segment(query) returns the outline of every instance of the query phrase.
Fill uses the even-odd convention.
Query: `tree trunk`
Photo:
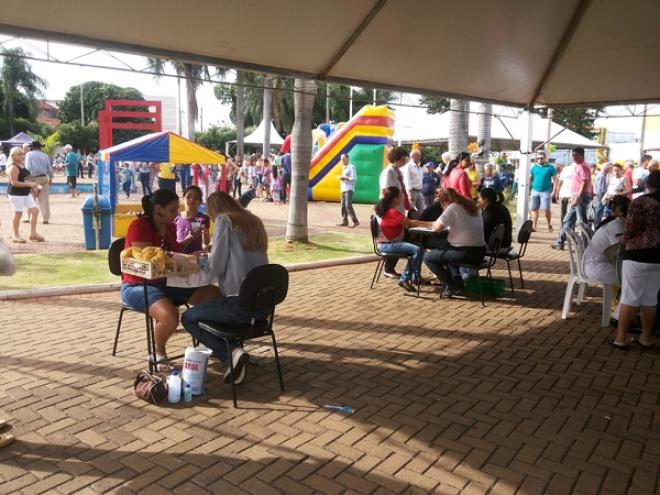
[[[244,76],[243,71],[237,69],[236,82],[237,83],[236,90],[236,122],[237,144],[237,153],[243,160],[244,156],[244,134],[245,129],[244,100],[244,86],[242,85],[244,81]],[[241,167],[242,163],[237,164]]]
[[[195,130],[195,123],[198,117],[198,106],[196,97],[197,81],[194,79],[195,75],[189,64],[185,64],[185,75],[187,76],[186,83],[186,92],[188,112],[187,113],[188,139],[192,141],[196,141]]]
[[[482,149],[482,156],[487,162],[489,159],[491,148],[492,105],[483,103],[479,105],[479,110],[477,130],[477,141]]]
[[[267,75],[264,79],[263,108],[263,117],[262,121],[264,125],[263,150],[263,156],[268,157],[270,150],[270,135],[272,119],[272,98],[273,92],[272,88],[273,78]]]
[[[300,92],[294,93],[294,109],[295,119],[292,134],[292,165],[291,196],[286,234],[286,240],[308,242],[308,224],[307,217],[309,170],[312,156],[312,118],[316,89],[316,84],[313,80],[295,79],[295,89]]]
[[[273,91],[272,114],[275,128],[277,129],[280,134],[283,132],[281,118],[281,114],[280,107],[282,96],[282,90],[281,86],[282,82],[282,78],[278,77]]]
[[[469,114],[467,113],[469,109],[469,102],[464,100],[452,99],[450,102],[450,118],[449,141],[448,145],[449,151],[453,159],[459,152],[467,151],[468,137]]]
[[[5,93],[5,97],[7,105],[7,117],[10,137],[12,137],[16,134],[15,131],[15,117],[14,100],[14,96],[10,91]]]

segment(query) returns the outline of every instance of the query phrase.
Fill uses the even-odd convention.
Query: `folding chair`
[[[517,241],[520,245],[519,251],[510,250],[506,252],[499,252],[497,255],[497,259],[501,259],[506,262],[509,276],[512,293],[515,293],[514,285],[510,266],[511,262],[516,261],[518,265],[521,284],[521,288],[524,288],[524,284],[520,260],[525,256],[528,243],[532,233],[532,220],[528,220],[523,223],[517,235]]]
[[[374,253],[378,256],[378,260],[373,278],[371,284],[370,289],[374,289],[374,284],[378,282],[384,268],[385,262],[387,258],[396,258],[397,260],[401,258],[408,258],[408,255],[403,253],[399,254],[393,253],[385,253],[381,252],[378,246],[377,240],[379,233],[379,226],[377,217],[372,214],[370,221],[370,228]]]

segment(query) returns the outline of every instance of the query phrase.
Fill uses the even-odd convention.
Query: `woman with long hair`
[[[457,164],[451,171],[448,178],[448,187],[453,189],[462,196],[468,199],[472,199],[472,182],[468,174],[468,170],[474,165],[470,154],[466,152],[460,152],[456,158]]]
[[[377,241],[380,251],[386,254],[404,254],[408,256],[408,262],[399,280],[399,286],[410,292],[414,292],[413,280],[420,262],[421,250],[419,246],[403,241],[404,235],[404,228],[412,225],[413,221],[407,219],[398,209],[402,199],[402,192],[397,187],[389,187],[374,209],[379,225],[379,234]]]
[[[25,168],[24,150],[19,146],[11,148],[7,162],[7,172],[9,179],[9,183],[7,188],[7,192],[14,214],[12,220],[12,225],[13,233],[12,242],[17,243],[25,243],[26,241],[20,236],[19,229],[22,216],[24,211],[27,210],[27,215],[31,217],[30,224],[31,229],[29,239],[35,242],[43,242],[44,238],[37,233],[36,229],[38,213],[38,209],[34,199],[33,193],[37,193],[41,187],[35,182],[29,181],[30,172]]]
[[[434,222],[414,221],[414,225],[430,226],[436,232],[448,231],[447,243],[426,253],[424,261],[431,271],[445,284],[440,297],[446,298],[460,294],[463,289],[463,283],[459,269],[461,264],[477,264],[484,258],[486,251],[482,217],[479,209],[475,202],[457,193],[453,188],[440,188],[438,192],[438,198],[443,208],[443,214]]]
[[[156,366],[163,371],[169,367],[165,344],[175,331],[179,322],[178,306],[185,304],[197,304],[218,295],[217,287],[210,286],[195,288],[167,287],[165,279],[148,280],[147,289],[147,308],[145,304],[143,283],[145,279],[124,273],[120,292],[122,300],[125,305],[142,312],[146,311],[155,321],[155,328]],[[134,247],[143,248],[149,246],[160,247],[167,251],[182,252],[181,246],[177,241],[174,220],[179,213],[179,197],[169,189],[159,189],[151,195],[145,195],[142,199],[143,214],[132,222],[126,235],[125,248]]]
[[[211,276],[217,279],[222,295],[188,310],[182,315],[182,322],[185,329],[207,347],[213,350],[213,355],[223,362],[232,359],[235,376],[234,383],[239,384],[245,379],[246,365],[249,355],[239,346],[229,349],[223,340],[200,328],[199,321],[205,321],[229,324],[245,324],[251,321],[253,315],[244,312],[239,306],[239,293],[241,285],[248,272],[257,267],[268,263],[267,250],[268,244],[267,235],[262,221],[255,215],[243,207],[227,193],[215,192],[209,196],[206,206],[208,214],[216,221],[208,267]],[[224,383],[231,383],[232,378],[229,365],[224,376]],[[264,311],[261,316],[266,317],[269,311]]]

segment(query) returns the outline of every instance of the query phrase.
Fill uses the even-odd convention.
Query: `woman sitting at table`
[[[182,316],[183,326],[189,333],[213,351],[214,356],[225,363],[231,356],[236,377],[234,383],[239,384],[244,381],[249,356],[239,345],[228,350],[226,342],[199,327],[199,322],[203,321],[230,324],[245,324],[250,322],[254,315],[244,312],[239,306],[239,294],[241,285],[248,272],[257,267],[268,263],[267,250],[267,235],[262,221],[255,215],[243,207],[226,192],[215,192],[208,197],[206,205],[209,215],[216,220],[209,260],[209,273],[218,280],[222,295],[188,310]],[[229,365],[224,375],[224,383],[231,383],[232,378]],[[271,311],[267,310],[255,316],[266,318]]]
[[[484,239],[488,240],[496,226],[500,224],[504,225],[504,236],[500,251],[505,253],[510,251],[512,242],[512,221],[511,216],[507,207],[503,205],[503,195],[497,192],[492,188],[483,188],[479,194],[479,205],[482,209],[482,216],[484,227]]]
[[[169,368],[165,344],[176,330],[179,320],[178,306],[185,304],[196,304],[219,295],[217,287],[211,286],[192,288],[168,287],[165,279],[149,280],[147,285],[148,313],[155,321],[156,366],[162,370]],[[173,222],[179,212],[179,197],[169,189],[160,189],[150,195],[145,195],[142,199],[143,214],[131,223],[126,234],[125,247],[144,247],[151,246],[162,247],[165,251],[181,252],[181,247],[176,240],[176,228]],[[142,312],[146,311],[143,283],[145,279],[124,273],[120,292],[122,300],[125,305]]]
[[[379,225],[379,235],[376,240],[380,251],[385,254],[402,254],[408,256],[408,262],[399,280],[399,286],[410,292],[416,291],[413,285],[413,279],[420,262],[421,251],[419,246],[403,241],[404,235],[404,227],[412,226],[415,222],[407,219],[397,208],[403,199],[400,190],[395,187],[389,187],[374,209]]]
[[[484,239],[483,221],[478,206],[473,201],[458,194],[453,188],[441,188],[438,192],[438,197],[444,209],[442,215],[434,222],[427,222],[415,221],[414,225],[427,226],[439,233],[448,230],[447,243],[428,252],[424,257],[424,261],[429,268],[445,285],[441,293],[441,297],[448,298],[461,293],[463,289],[463,283],[459,269],[461,264],[477,264],[484,258],[486,251]]]

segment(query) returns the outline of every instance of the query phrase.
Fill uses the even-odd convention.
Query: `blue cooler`
[[[84,237],[85,249],[90,250],[97,249],[96,242],[96,225],[94,217],[94,197],[91,195],[85,198],[81,207],[83,215]],[[112,212],[109,199],[105,196],[99,196],[100,231],[99,236],[99,244],[98,249],[108,249],[111,243],[112,219]]]

